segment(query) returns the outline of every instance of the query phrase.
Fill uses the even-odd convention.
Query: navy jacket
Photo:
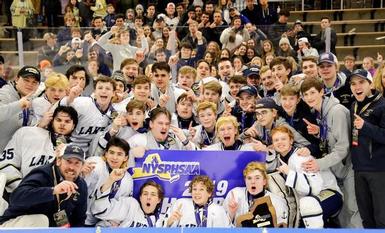
[[[0,224],[22,215],[43,214],[49,218],[49,227],[56,227],[56,223],[53,219],[53,214],[58,211],[58,203],[56,198],[53,194],[54,180],[53,171],[52,167],[54,166],[58,184],[63,180],[57,167],[52,163],[34,169],[24,178],[20,184],[11,195],[10,200],[10,204],[8,208],[0,218]],[[65,210],[71,227],[83,227],[86,218],[87,202],[87,185],[83,178],[79,178],[74,182],[78,185],[78,190],[79,195],[73,196],[67,200],[62,202],[60,206],[61,210]],[[65,194],[60,195],[60,200],[64,200],[68,196]]]
[[[385,172],[385,100],[378,91],[375,95],[370,98],[366,98],[362,103],[357,103],[357,114],[366,121],[363,126],[359,131],[358,138],[358,146],[351,146],[351,155],[354,171],[367,171],[374,172],[378,171]],[[367,109],[362,112],[360,111],[370,100],[372,102]],[[356,102],[354,102],[351,109],[352,119],[354,119],[354,111]],[[376,100],[377,95],[379,99]]]

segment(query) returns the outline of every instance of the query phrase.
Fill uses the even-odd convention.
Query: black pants
[[[363,172],[355,171],[355,190],[358,207],[361,217],[363,221],[363,226],[366,228],[385,228],[385,172]]]

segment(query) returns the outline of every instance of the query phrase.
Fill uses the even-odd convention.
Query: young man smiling
[[[355,192],[359,211],[363,221],[364,228],[385,228],[385,203],[383,202],[385,181],[383,178],[385,174],[385,159],[384,154],[385,148],[385,144],[383,139],[385,134],[385,100],[380,93],[376,91],[372,91],[373,80],[371,75],[367,70],[360,69],[353,71],[349,85],[354,96],[355,100],[350,110],[352,118],[352,143],[351,152],[355,181]]]

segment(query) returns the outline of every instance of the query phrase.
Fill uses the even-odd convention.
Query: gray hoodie
[[[2,152],[9,141],[12,137],[16,130],[22,127],[23,121],[23,114],[22,109],[19,104],[20,96],[12,83],[5,85],[0,89],[0,135],[1,133],[0,142],[0,152]],[[34,111],[30,110],[30,115],[28,125],[30,125],[33,117],[33,112]]]
[[[343,160],[349,155],[350,143],[349,137],[350,133],[350,117],[349,110],[339,103],[339,100],[333,96],[329,97],[325,97],[322,103],[322,117],[326,118],[327,126],[327,139],[328,153],[321,158],[317,160],[318,166],[319,164],[321,171],[330,167],[333,172],[338,178],[343,178],[346,171],[345,171],[348,166],[345,167]]]

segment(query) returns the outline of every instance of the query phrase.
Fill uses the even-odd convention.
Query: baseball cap
[[[329,52],[324,52],[326,53],[322,53],[320,56],[317,64],[320,65],[322,63],[336,64],[337,63],[337,59],[336,57],[333,53]]]
[[[301,24],[302,26],[302,21],[298,19],[295,21],[295,24]]]
[[[247,69],[244,71],[244,75],[247,77],[252,75],[256,75],[259,76],[260,69],[258,68],[260,67],[255,66],[251,66],[251,67]]]
[[[126,85],[127,84],[123,74],[121,71],[114,71],[111,77],[111,79],[122,82],[122,84],[123,82],[125,87]]]
[[[302,37],[298,39],[298,42],[302,42],[309,43],[309,41],[307,37]]]
[[[82,40],[78,37],[74,37],[71,42],[72,43],[82,43]]]
[[[78,146],[70,144],[68,144],[65,149],[63,153],[62,158],[67,160],[71,158],[76,158],[82,161],[86,160],[85,159],[85,154],[83,150]]]
[[[367,71],[363,69],[357,69],[355,70],[354,70],[350,77],[351,79],[355,76],[368,80],[371,84],[373,82],[373,78],[370,72]]]
[[[20,77],[24,78],[32,76],[33,77],[38,81],[40,82],[40,73],[38,69],[36,67],[32,66],[24,66],[24,67],[20,69],[17,76]]]
[[[257,96],[258,94],[257,90],[256,88],[252,86],[247,85],[242,87],[241,87],[237,94],[238,97],[243,93],[245,92],[253,96]]]
[[[273,99],[268,97],[264,97],[264,98],[258,100],[256,104],[256,109],[266,108],[271,109],[278,109],[278,106]]]

